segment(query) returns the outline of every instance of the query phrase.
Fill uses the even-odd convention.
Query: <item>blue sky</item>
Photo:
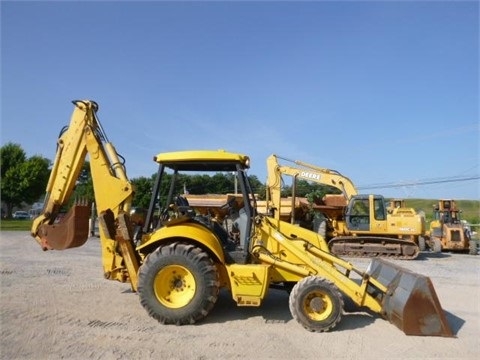
[[[351,178],[362,193],[380,193],[387,197],[479,199],[479,1],[369,1],[251,2],[247,1],[189,2],[64,1],[38,2],[1,1],[1,143],[19,143],[29,156],[40,154],[53,160],[58,133],[69,121],[75,99],[91,99],[100,103],[99,117],[110,140],[125,158],[129,177],[149,176],[157,170],[152,157],[159,152],[192,149],[224,149],[251,155],[253,165],[249,173],[265,181],[266,159],[272,153],[336,170]]]

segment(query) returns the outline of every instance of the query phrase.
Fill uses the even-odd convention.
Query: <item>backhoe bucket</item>
[[[430,278],[400,267],[381,259],[377,258],[372,260],[367,272],[370,276],[378,281],[388,289],[382,300],[382,312],[387,319],[408,335],[454,337],[439,301]]]
[[[78,204],[73,206],[65,216],[57,223],[51,225],[47,224],[42,224],[39,229],[39,237],[41,238],[42,244],[41,244],[44,249],[49,249],[62,250],[82,246],[88,238],[89,234],[89,219],[91,211],[89,206],[85,204]]]

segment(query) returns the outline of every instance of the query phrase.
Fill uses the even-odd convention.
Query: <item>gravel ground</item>
[[[346,313],[334,331],[327,333],[309,333],[293,320],[288,308],[288,293],[272,290],[260,308],[237,307],[227,293],[222,293],[212,313],[201,323],[183,327],[161,325],[147,315],[129,285],[103,279],[99,239],[93,237],[81,248],[59,251],[43,252],[27,232],[0,232],[0,266],[1,276],[0,349],[1,359],[263,359],[304,359],[333,358],[356,359],[414,358],[471,359],[480,356],[480,257],[462,254],[423,254],[414,261],[392,261],[431,278],[455,338],[408,336],[387,321],[375,315],[362,312]],[[366,269],[369,261],[365,259],[349,259],[362,270]]]

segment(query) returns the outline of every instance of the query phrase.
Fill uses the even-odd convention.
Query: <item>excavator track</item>
[[[329,241],[328,245],[331,252],[336,255],[354,257],[385,257],[390,259],[411,260],[416,259],[420,252],[420,248],[416,243],[412,241],[395,238],[368,236],[343,236],[333,238]]]

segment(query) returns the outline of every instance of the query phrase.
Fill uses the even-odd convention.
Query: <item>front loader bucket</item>
[[[73,206],[65,216],[57,223],[51,225],[47,224],[42,224],[39,229],[38,235],[41,239],[41,244],[44,249],[49,249],[62,250],[70,248],[82,246],[88,238],[89,234],[89,219],[91,211],[89,206],[85,204],[78,204]]]
[[[375,279],[387,288],[387,293],[383,295],[382,304],[382,312],[387,319],[408,335],[454,337],[439,301],[430,278],[413,272],[378,258],[372,260],[367,272],[370,276]]]

